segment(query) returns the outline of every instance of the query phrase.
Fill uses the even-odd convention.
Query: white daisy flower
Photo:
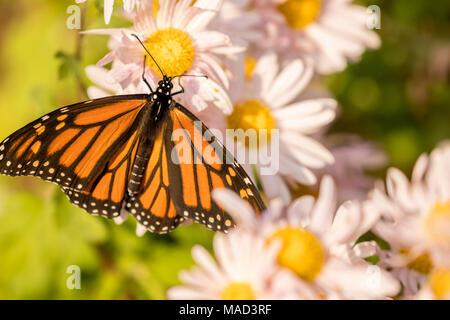
[[[264,18],[265,41],[254,42],[255,46],[264,51],[268,49],[276,50],[281,53],[287,58],[292,58],[300,56],[308,57],[314,60],[317,72],[325,74],[341,71],[346,67],[348,59],[353,61],[358,59],[367,48],[377,48],[380,44],[380,40],[377,34],[367,28],[366,22],[369,18],[366,8],[356,5],[352,5],[350,0],[253,0],[254,9]]]
[[[225,34],[215,31],[210,31],[205,28],[215,16],[222,2],[218,0],[209,2],[208,9],[200,8],[197,4],[191,5],[192,1],[188,0],[166,0],[157,2],[147,1],[141,4],[143,8],[137,11],[133,19],[134,25],[128,29],[105,29],[88,31],[85,33],[111,35],[109,46],[111,51],[97,64],[101,67],[114,61],[109,75],[125,90],[131,83],[137,88],[141,80],[145,51],[132,34],[136,34],[141,40],[167,76],[173,77],[185,74],[198,75],[208,75],[208,79],[201,77],[182,77],[174,81],[174,92],[181,88],[177,85],[179,80],[185,90],[184,94],[174,97],[181,103],[194,111],[200,111],[211,105],[215,105],[227,114],[231,111],[232,105],[225,90],[229,85],[228,75],[222,67],[219,55],[231,55],[244,49],[240,47],[232,46],[229,38]],[[154,89],[161,76],[161,72],[151,58],[147,56],[146,78]]]
[[[388,242],[391,248],[385,255],[382,260],[386,267],[393,269],[402,281],[405,288],[405,296],[414,295],[420,286],[426,282],[434,273],[450,269],[450,145],[435,148],[429,157],[425,154],[421,155],[417,161],[414,168],[411,181],[399,170],[394,168],[389,169],[386,180],[386,191],[383,185],[379,185],[369,194],[366,209],[375,214],[381,215],[381,219],[374,228],[374,232]]]
[[[105,24],[109,24],[113,11],[114,4],[114,0],[104,0],[104,14]],[[143,0],[123,0],[123,9],[124,9],[126,13],[131,13],[135,7],[139,5],[139,3]],[[86,0],[75,0],[76,3],[82,3],[86,2]]]
[[[400,289],[399,283],[389,273],[378,267],[368,263],[363,258],[375,255],[377,245],[373,242],[363,242],[355,244],[356,240],[363,234],[368,231],[379,217],[375,215],[365,214],[358,202],[346,202],[336,210],[336,191],[333,180],[329,176],[325,176],[322,181],[319,196],[316,201],[312,196],[305,196],[296,200],[288,207],[284,207],[280,201],[272,201],[269,209],[259,220],[255,218],[255,214],[234,194],[225,190],[219,190],[215,192],[214,197],[238,222],[238,227],[258,231],[266,242],[281,241],[281,249],[278,254],[277,260],[280,266],[290,271],[292,284],[286,289],[292,290],[301,296],[302,285],[296,288],[297,279],[301,280],[299,285],[306,281],[320,293],[321,298],[330,299],[380,299],[396,295]]]
[[[179,276],[184,285],[171,288],[167,293],[168,299],[209,299],[242,300],[291,298],[281,289],[286,286],[284,274],[277,265],[275,259],[279,248],[278,244],[266,245],[262,238],[257,237],[251,232],[232,231],[228,235],[216,234],[213,244],[217,263],[202,246],[195,246],[192,251],[192,255],[197,265],[189,271],[182,271]],[[313,291],[306,289],[306,293],[314,295]]]
[[[311,169],[317,169],[333,162],[333,156],[328,150],[310,136],[330,123],[335,117],[337,101],[329,98],[302,99],[300,95],[308,84],[313,75],[313,70],[311,64],[300,60],[294,60],[280,70],[276,54],[267,54],[252,65],[251,59],[247,59],[247,64],[246,76],[243,75],[244,67],[235,69],[236,78],[231,85],[230,96],[234,105],[233,112],[224,118],[217,116],[212,128],[227,127],[226,139],[228,147],[236,138],[235,154],[238,161],[246,167],[248,173],[252,175],[253,169],[257,172],[265,192],[270,197],[280,196],[280,190],[285,190],[281,193],[287,198],[287,189],[282,179],[289,177],[291,180],[312,186],[317,180]],[[255,133],[257,138],[248,140],[245,133]],[[244,160],[242,155],[247,156]]]

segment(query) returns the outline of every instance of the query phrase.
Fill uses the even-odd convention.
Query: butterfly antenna
[[[162,75],[163,76],[165,76],[165,74],[154,58],[150,53],[142,42],[136,34],[132,34],[132,36],[134,36],[138,41],[147,53],[151,58],[158,68]]]
[[[181,75],[177,75],[172,78],[173,79],[179,77],[202,77],[208,79],[208,76],[206,75],[196,75],[185,74]]]

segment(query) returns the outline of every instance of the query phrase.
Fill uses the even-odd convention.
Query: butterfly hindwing
[[[170,157],[171,147],[171,122],[164,118],[161,128],[158,129],[152,139],[150,156],[145,169],[142,179],[141,188],[139,193],[129,198],[126,204],[125,208],[134,216],[138,222],[154,233],[166,233],[172,230],[185,219],[178,214],[179,210],[175,206],[175,199],[179,196],[175,191],[174,186],[179,183],[178,172],[170,170],[172,161]]]
[[[118,215],[122,203],[132,159],[138,140],[136,133],[140,111],[147,102],[145,95],[131,95],[104,98],[87,101],[58,109],[36,120],[17,131],[0,143],[0,173],[8,175],[31,175],[58,184],[67,195],[71,202],[91,213],[112,217]]]
[[[212,191],[216,189],[227,188],[237,193],[245,200],[258,212],[264,210],[264,204],[256,188],[244,170],[237,162],[231,154],[199,119],[181,105],[177,104],[171,109],[170,114],[173,130],[172,148],[175,152],[174,159],[178,164],[170,167],[171,175],[181,180],[173,186],[173,193],[176,193],[175,204],[180,215],[205,225],[215,231],[225,231],[235,225],[232,218],[218,205],[212,200]]]

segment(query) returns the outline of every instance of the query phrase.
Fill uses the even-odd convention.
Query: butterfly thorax
[[[164,114],[168,109],[172,102],[171,91],[173,87],[172,82],[171,84],[172,79],[166,76],[164,76],[163,80],[159,81],[157,89],[152,93],[150,95],[150,101],[152,104],[151,117],[156,121],[162,118]]]

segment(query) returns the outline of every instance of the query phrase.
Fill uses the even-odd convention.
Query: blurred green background
[[[194,244],[201,244],[210,249],[213,233],[198,225],[178,228],[167,236],[147,235],[139,239],[135,234],[135,223],[130,219],[120,226],[99,217],[92,217],[70,204],[58,187],[36,179],[24,177],[15,178],[0,176],[0,299],[162,299],[168,287],[178,283],[178,271],[189,267],[193,262],[189,252]],[[417,156],[424,151],[429,151],[439,142],[450,137],[450,92],[449,88],[450,60],[450,1],[407,0],[383,1],[358,1],[363,5],[375,4],[381,6],[381,49],[365,53],[361,61],[350,66],[345,72],[325,77],[324,82],[334,93],[342,106],[342,113],[332,128],[332,132],[347,132],[360,134],[364,139],[378,141],[390,156],[390,164],[409,172]],[[0,140],[30,121],[58,107],[86,99],[83,89],[89,84],[83,73],[84,66],[97,62],[106,52],[107,37],[98,36],[79,36],[77,31],[66,28],[67,7],[75,2],[71,0],[52,1],[48,0],[0,0]],[[98,0],[82,6],[85,29],[104,27],[102,1]],[[79,265],[82,273],[81,290],[70,290],[66,288],[67,268],[72,265]],[[128,24],[114,16],[110,26],[122,26]]]

